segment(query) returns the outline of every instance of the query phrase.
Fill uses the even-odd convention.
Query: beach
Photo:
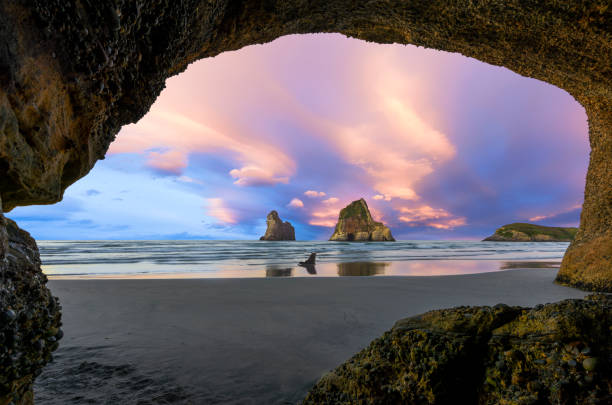
[[[477,274],[415,277],[395,276],[319,278],[314,277],[206,279],[119,279],[51,280],[48,285],[63,305],[63,339],[54,361],[45,368],[35,385],[35,398],[42,404],[122,403],[131,404],[293,404],[298,402],[321,375],[341,364],[391,327],[397,320],[435,309],[464,305],[494,305],[498,303],[527,306],[586,296],[584,292],[552,283],[558,269],[552,268],[518,269]]]

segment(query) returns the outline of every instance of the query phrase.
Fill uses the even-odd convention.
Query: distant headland
[[[571,242],[574,238],[579,228],[565,227],[551,227],[525,223],[513,223],[501,227],[496,230],[494,234],[484,239],[483,241],[492,241],[541,242]]]

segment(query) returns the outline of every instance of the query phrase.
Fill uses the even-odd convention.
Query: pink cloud
[[[307,190],[307,191],[303,193],[308,197],[313,198],[322,197],[326,195],[326,193],[324,192],[312,190]]]
[[[242,186],[283,183],[287,183],[295,170],[295,161],[277,147],[263,141],[253,134],[230,128],[224,128],[223,124],[215,121],[214,117],[209,119],[198,118],[193,120],[184,112],[175,112],[172,101],[162,95],[148,113],[139,123],[125,126],[109,149],[109,154],[128,153],[142,153],[151,149],[162,148],[170,150],[161,154],[154,152],[148,152],[150,159],[146,165],[178,175],[187,165],[188,155],[192,153],[213,153],[229,158],[239,166],[229,171],[229,176],[235,179],[234,184]]]
[[[230,209],[226,206],[224,200],[220,198],[208,198],[207,201],[207,215],[208,215],[217,219],[219,223],[226,224],[233,224],[237,223],[237,219],[235,213]]]
[[[315,226],[332,227],[336,225],[340,209],[341,208],[337,208],[323,207],[310,212],[311,218],[308,223]]]
[[[402,207],[398,209],[401,214],[398,218],[399,221],[407,224],[410,226],[426,226],[438,229],[450,229],[467,224],[465,217],[456,217],[444,209],[437,208],[433,208],[427,205],[422,205],[417,207]]]
[[[229,172],[232,178],[236,179],[235,184],[242,186],[251,186],[268,185],[280,183],[288,184],[290,178],[286,176],[277,176],[270,170],[265,168],[253,166],[247,166],[240,169],[234,169]]]
[[[340,201],[339,200],[339,199],[335,197],[330,197],[330,198],[323,200],[322,203],[325,204],[329,205],[331,204],[335,204]]]
[[[187,156],[183,153],[172,149],[171,151],[160,153],[154,151],[148,152],[146,164],[147,166],[169,174],[180,175],[187,166]]]
[[[304,206],[304,202],[297,198],[293,198],[287,205],[288,207],[297,208],[303,208]]]
[[[541,215],[537,215],[529,218],[529,221],[536,222],[551,218],[557,217],[557,216],[568,213],[575,210],[580,209],[582,208],[582,204],[575,204],[569,208],[560,210],[553,213],[545,214]]]

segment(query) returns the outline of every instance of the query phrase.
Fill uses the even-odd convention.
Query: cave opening
[[[609,160],[612,149],[609,78],[611,10],[602,2],[535,2],[518,6],[514,3],[392,2],[381,8],[377,2],[235,2],[159,2],[143,8],[134,4],[104,5],[32,1],[27,4],[0,3],[0,36],[9,43],[0,53],[0,66],[11,70],[3,76],[0,100],[3,137],[0,160],[6,163],[2,202],[5,212],[22,205],[59,202],[65,187],[87,174],[97,160],[103,158],[113,136],[126,124],[140,120],[166,82],[196,59],[228,56],[230,51],[295,33],[335,32],[380,43],[409,43],[460,53],[550,83],[575,97],[589,117],[590,155],[580,231],[566,254],[557,282],[595,291],[609,291],[612,250],[610,191],[612,183]],[[224,234],[241,237],[253,234],[255,212],[226,203],[264,197],[259,205],[282,205],[287,210],[304,210],[309,227],[331,228],[329,207],[341,200],[336,194],[357,171],[367,174],[370,197],[379,204],[403,202],[386,211],[373,206],[375,220],[391,214],[393,220],[427,236],[466,229],[495,206],[496,185],[512,190],[530,206],[548,203],[539,193],[547,175],[567,180],[580,171],[560,174],[572,165],[569,158],[555,168],[529,152],[537,149],[514,143],[530,112],[540,116],[546,109],[528,107],[537,97],[524,97],[510,123],[483,107],[506,101],[519,85],[498,89],[497,96],[482,103],[481,113],[488,121],[489,137],[475,145],[448,129],[461,127],[465,134],[479,134],[479,127],[450,125],[446,108],[457,107],[456,117],[481,96],[477,85],[452,93],[461,82],[450,75],[437,74],[439,110],[427,109],[435,92],[419,90],[426,73],[439,74],[447,64],[428,65],[418,80],[403,82],[386,69],[393,63],[373,64],[371,93],[356,85],[371,85],[371,80],[353,81],[348,86],[350,100],[368,100],[381,109],[358,110],[351,102],[323,104],[324,97],[308,97],[309,82],[295,82],[296,97],[246,64],[252,82],[242,86],[238,97],[212,91],[215,106],[233,107],[219,126],[198,121],[209,110],[177,115],[158,106],[156,119],[123,130],[159,130],[179,140],[178,146],[156,137],[135,137],[114,145],[104,162],[86,178],[107,188],[88,187],[85,181],[74,184],[54,212],[20,207],[12,212],[41,239],[36,223],[77,235],[126,235],[130,221],[144,231],[137,235],[176,239]],[[40,271],[35,241],[0,215],[0,269],[11,293],[2,295],[3,336],[27,336],[16,342],[24,356],[11,356],[12,347],[2,346],[2,364],[11,364],[10,374],[1,373],[0,402],[32,403],[32,382],[63,335],[58,323],[58,307]],[[147,309],[172,309],[180,294],[168,298],[158,289],[144,308],[134,301],[134,289],[119,300],[120,291],[108,283],[103,305],[75,305],[65,318],[68,326],[78,315],[90,320],[89,308],[109,308],[114,315],[134,310],[138,320]],[[580,306],[602,323],[610,311],[604,295],[531,309],[528,317],[563,313],[569,323],[582,319]],[[252,95],[252,84],[269,86],[278,110],[300,118],[298,128],[277,116],[269,125],[257,125],[261,111],[244,115],[239,102],[271,110]],[[599,382],[591,373],[599,367],[591,354],[606,337],[594,336],[599,330],[581,330],[580,343],[571,347],[581,379]],[[340,305],[335,312],[343,315],[318,329],[328,330],[333,322],[356,325],[404,315],[392,312],[398,305],[370,306],[358,302],[366,318],[352,316]],[[161,385],[126,365],[103,367],[96,362],[112,344],[87,353],[92,363],[85,371],[104,370],[155,386]],[[313,156],[343,165],[312,165],[307,172],[330,180],[334,195],[310,185],[290,190],[300,177],[304,161],[316,161]],[[221,338],[213,350],[189,350],[190,368],[204,358],[221,365],[225,359],[215,354],[238,353],[249,359],[249,348],[237,345],[228,351]],[[478,328],[491,338],[492,327],[519,315],[514,308],[499,306],[458,313],[467,318],[492,310],[494,323],[480,322]],[[289,319],[273,304],[261,318],[243,316],[239,311],[224,317],[209,330],[225,330],[229,318],[273,326],[276,319]],[[202,222],[206,235],[191,233],[201,224],[173,234],[184,214],[196,208],[214,220]],[[576,215],[581,201],[553,212],[519,213],[535,221],[560,220]],[[526,282],[512,288],[507,281],[503,286],[535,298],[561,287],[550,282],[535,287]],[[391,135],[396,126],[413,128],[410,148],[398,147]],[[127,349],[125,325],[105,323],[118,348]],[[181,329],[172,322],[153,323],[147,337],[163,339],[170,330]],[[363,122],[348,122],[328,116],[330,106],[343,106],[338,113],[361,117]],[[467,148],[478,156],[490,155],[492,161],[469,166],[478,159],[457,160]],[[331,342],[326,358],[342,352],[332,341],[350,348],[349,339],[313,340]],[[203,197],[193,191],[228,181],[232,185]],[[182,400],[189,397],[180,387],[160,394],[166,400]],[[198,298],[229,300],[216,285]],[[559,147],[558,137],[532,137],[549,149]],[[291,143],[305,133],[327,135],[316,142]],[[333,293],[333,302],[322,294],[307,303],[334,305],[340,297]],[[283,362],[286,357],[278,344],[266,358]],[[101,292],[81,283],[82,298],[91,299]],[[517,354],[503,365],[521,369],[525,359]],[[509,172],[497,166],[508,153],[515,163]],[[346,75],[316,88],[332,88],[356,70],[346,69]],[[261,190],[271,187],[289,192],[275,199]],[[419,106],[407,104],[402,90],[418,96]],[[306,210],[311,194],[320,201],[320,210]],[[556,108],[557,124],[573,115]],[[284,304],[304,292],[287,289]],[[415,325],[400,321],[392,336]],[[243,310],[245,288],[232,304]],[[207,134],[186,143],[189,130]],[[249,340],[260,349],[269,334]],[[385,125],[364,125],[381,114]],[[247,229],[231,234],[231,228],[247,222]],[[489,399],[508,394],[484,390]],[[469,207],[475,194],[484,205]],[[363,64],[340,53],[355,68]],[[235,379],[230,386],[216,385],[235,393]],[[455,283],[448,291],[468,291]],[[170,129],[168,122],[180,124],[180,131]],[[151,358],[141,358],[141,366],[151,365]],[[248,376],[262,375],[255,365]],[[567,122],[556,131],[573,130]],[[96,211],[86,205],[98,198]],[[392,288],[387,284],[383,293],[388,299]],[[312,339],[305,339],[300,349],[305,350]],[[181,194],[166,193],[175,185]],[[425,156],[402,155],[415,150]],[[401,308],[417,308],[418,300]],[[137,176],[144,167],[150,177]],[[192,315],[193,307],[178,305]],[[330,394],[313,389],[313,396]],[[531,187],[513,189],[517,182]],[[299,310],[312,311],[300,301]],[[476,79],[487,84],[486,73]],[[240,136],[228,136],[228,127]],[[85,247],[83,254],[96,259]],[[258,189],[250,196],[243,190]],[[575,121],[584,124],[584,114]],[[311,60],[301,67],[312,68]]]

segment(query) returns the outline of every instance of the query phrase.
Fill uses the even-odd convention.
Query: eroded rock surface
[[[39,375],[44,365],[52,359],[51,353],[58,347],[58,341],[63,334],[60,328],[60,306],[57,300],[46,287],[47,278],[41,271],[37,245],[27,232],[20,229],[14,221],[4,218],[0,213],[0,371],[0,404],[33,404],[32,386],[35,377]]]
[[[287,221],[283,222],[276,211],[274,210],[267,215],[266,224],[267,222],[267,228],[264,236],[260,237],[260,240],[273,241],[295,241],[295,231],[293,226]]]
[[[354,201],[340,211],[339,218],[333,234],[330,238],[330,241],[395,241],[388,227],[381,223],[373,220],[369,211],[367,204],[363,198],[362,199]]]
[[[592,295],[583,300],[568,300],[531,308],[510,307],[501,304],[493,307],[463,307],[429,312],[423,315],[398,321],[393,328],[341,366],[325,375],[311,390],[303,404],[434,404],[453,403],[496,404],[607,404],[611,401],[612,380],[610,351],[612,347],[612,298],[604,295]]]

